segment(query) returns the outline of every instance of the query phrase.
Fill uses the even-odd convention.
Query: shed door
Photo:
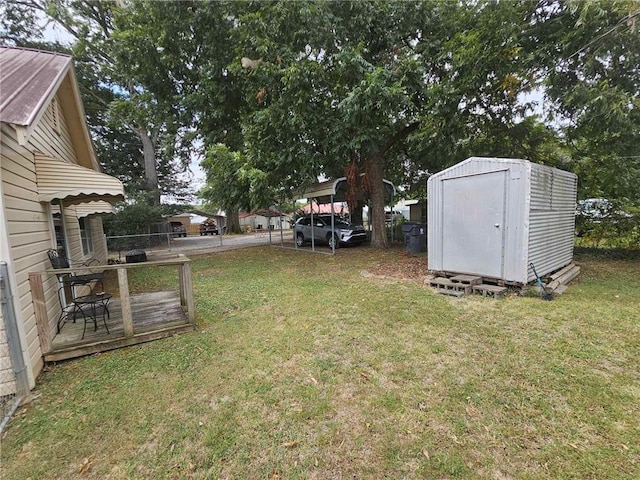
[[[503,249],[505,206],[506,171],[499,171],[443,180],[443,257],[442,265],[444,271],[466,273],[498,278],[502,278],[503,270]]]

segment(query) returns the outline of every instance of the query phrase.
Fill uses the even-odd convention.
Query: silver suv
[[[355,245],[363,243],[367,240],[367,233],[363,227],[354,225],[338,217],[334,217],[334,227],[332,231],[331,215],[313,215],[313,226],[311,222],[312,216],[306,216],[299,218],[294,225],[294,234],[297,247],[302,247],[306,243],[311,242],[313,236],[314,242],[326,244],[332,248],[338,248],[340,244],[347,245]]]

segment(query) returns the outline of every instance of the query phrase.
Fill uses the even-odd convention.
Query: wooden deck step
[[[474,285],[481,284],[482,282],[482,277],[475,276],[469,275],[457,275],[450,278],[448,279],[452,281],[452,282],[465,284],[470,285]]]
[[[482,294],[480,295],[485,296],[492,296],[496,299],[500,298],[504,295],[508,288],[499,286],[486,284],[480,284],[478,285],[473,285],[472,289],[474,293]]]

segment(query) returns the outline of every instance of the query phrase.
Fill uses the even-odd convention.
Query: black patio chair
[[[107,333],[110,333],[106,320],[110,315],[108,305],[112,295],[103,292],[75,297],[71,289],[71,300],[68,300],[65,290],[65,285],[63,282],[58,289],[58,299],[60,304],[61,312],[57,322],[57,333],[60,333],[62,326],[68,321],[75,323],[78,316],[82,317],[84,325],[83,324],[82,340],[85,336],[87,323],[92,320],[94,327],[94,333],[97,329],[98,315],[102,314],[103,323]]]
[[[62,273],[57,275],[60,285],[58,289],[58,297],[61,309],[61,313],[57,322],[57,332],[59,333],[62,326],[65,322],[70,320],[74,322],[80,314],[84,321],[82,338],[84,338],[87,322],[91,319],[94,324],[94,332],[97,327],[97,313],[101,312],[107,333],[109,332],[104,316],[110,317],[108,307],[108,302],[112,295],[103,293],[104,285],[104,272],[93,272],[85,274],[78,274]],[[50,249],[47,253],[53,269],[63,269],[70,268],[69,262],[67,258],[54,249]],[[89,288],[89,294],[76,295],[76,287],[85,286]],[[87,268],[99,264],[95,259],[78,266]],[[94,289],[99,282],[100,289]]]
[[[92,292],[91,283],[100,283],[102,290],[104,286],[104,272],[94,272],[96,273],[80,274],[73,274],[67,273],[57,275],[60,282],[64,284],[65,283],[71,286],[86,285],[90,287]],[[49,249],[47,254],[53,269],[63,269],[70,268],[69,262],[67,258],[54,249]],[[90,267],[98,264],[97,260],[92,259],[88,262],[79,264],[80,267]]]

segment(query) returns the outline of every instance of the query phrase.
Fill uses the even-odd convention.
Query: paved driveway
[[[171,239],[171,244],[169,249],[157,250],[154,249],[154,253],[166,252],[181,253],[197,253],[201,254],[253,246],[274,244],[279,245],[281,241],[280,231],[271,231],[271,240],[268,231],[266,232],[234,235],[208,235],[202,236],[198,235],[176,238]],[[283,231],[284,241],[292,241],[292,230]]]

